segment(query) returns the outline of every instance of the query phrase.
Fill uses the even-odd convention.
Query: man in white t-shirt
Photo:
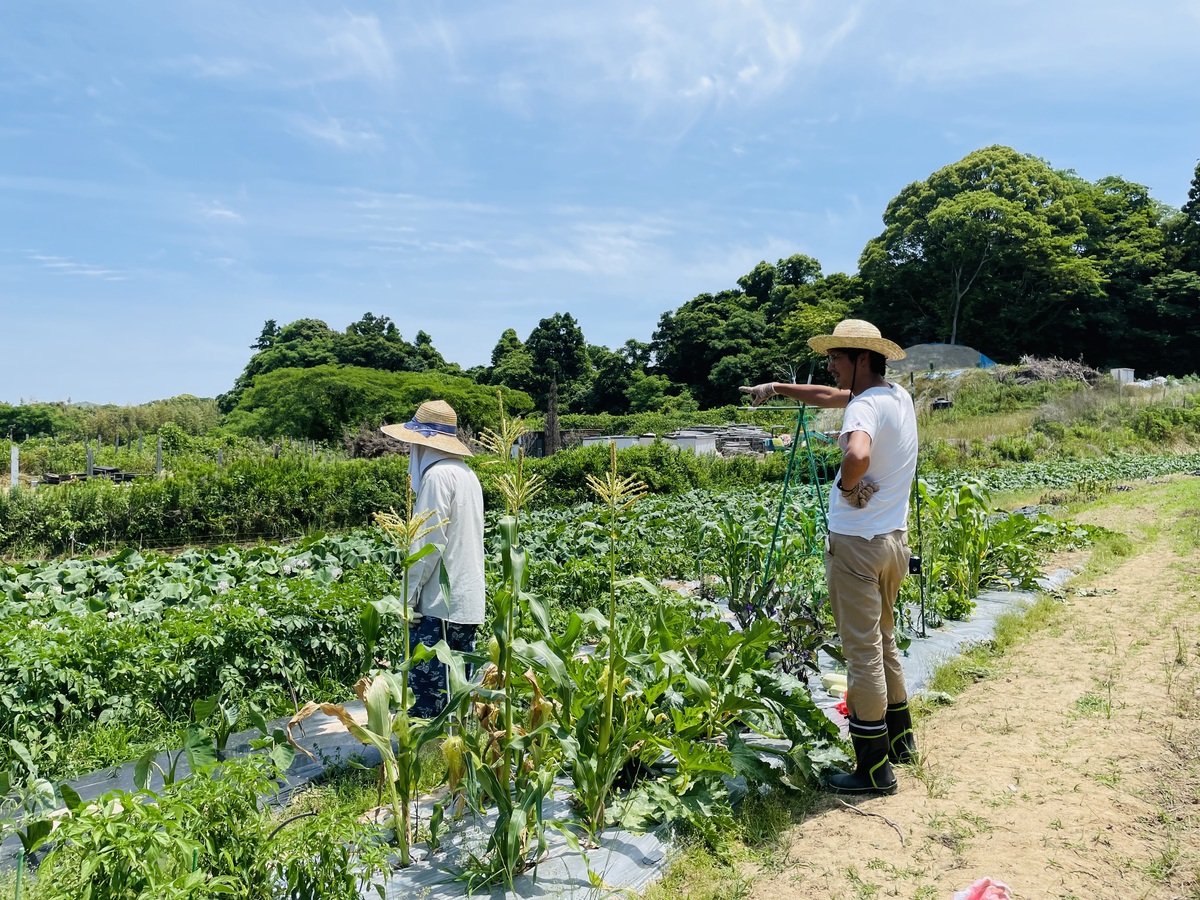
[[[828,787],[839,794],[894,793],[897,785],[891,762],[911,762],[916,751],[903,674],[894,636],[894,604],[911,557],[907,539],[908,503],[917,461],[917,430],[913,400],[905,389],[886,380],[886,361],[904,358],[904,351],[867,321],[848,319],[838,324],[832,335],[813,336],[808,345],[827,356],[827,367],[837,387],[773,383],[741,388],[756,406],[777,393],[813,406],[847,409],[839,439],[843,459],[829,504],[829,529],[825,560],[832,613],[841,639],[848,672],[849,729],[856,756],[856,771],[831,775]]]

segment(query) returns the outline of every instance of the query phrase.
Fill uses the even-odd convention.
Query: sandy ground
[[[1085,512],[1079,519],[1146,539],[1137,554],[1103,575],[1077,580],[1054,624],[1023,641],[994,664],[994,675],[969,687],[952,706],[933,709],[917,726],[923,762],[900,769],[898,795],[855,801],[863,816],[829,799],[815,815],[791,829],[772,863],[752,875],[749,897],[761,900],[788,898],[947,898],[985,875],[1006,882],[1016,898],[1200,898],[1200,558],[1178,549],[1178,541],[1159,520],[1153,487],[1140,489],[1129,506]],[[1200,529],[1200,509],[1188,510],[1176,525]]]

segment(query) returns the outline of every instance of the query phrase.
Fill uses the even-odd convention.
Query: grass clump
[[[744,798],[733,819],[733,827],[724,845],[714,849],[704,835],[680,828],[673,837],[677,851],[662,879],[651,886],[641,896],[647,900],[675,900],[681,896],[691,900],[732,900],[750,896],[752,879],[740,872],[747,864],[761,871],[780,871],[790,862],[790,849],[785,840],[785,832],[793,825],[805,819],[820,803],[823,796],[816,788],[806,788],[786,795],[775,792],[763,794],[752,792]]]

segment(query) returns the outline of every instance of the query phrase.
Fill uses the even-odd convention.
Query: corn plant
[[[584,796],[580,798],[585,808],[587,830],[593,836],[603,829],[609,790],[626,757],[622,733],[624,716],[617,718],[614,713],[618,693],[623,687],[623,670],[626,664],[621,639],[617,626],[617,587],[616,568],[621,514],[630,510],[647,489],[644,483],[632,476],[618,476],[615,444],[610,444],[610,467],[605,478],[587,477],[588,486],[599,498],[605,511],[604,524],[608,539],[608,613],[604,635],[606,662],[602,676],[602,712],[596,725],[598,730],[594,757],[577,757],[574,768],[577,773],[576,787]]]
[[[366,707],[367,723],[360,725],[343,705],[308,703],[289,721],[288,736],[292,745],[311,756],[291,735],[292,728],[317,711],[337,718],[359,741],[381,752],[380,791],[387,790],[392,810],[393,825],[402,867],[410,865],[413,828],[411,812],[421,775],[421,746],[446,734],[446,722],[454,706],[449,703],[432,721],[410,717],[409,710],[416,699],[407,681],[412,667],[432,657],[436,651],[419,645],[415,650],[407,638],[402,643],[402,660],[395,670],[361,678],[353,688]],[[414,614],[410,606],[409,572],[416,563],[439,548],[421,540],[446,522],[436,518],[436,509],[413,515],[411,484],[406,490],[407,517],[393,511],[375,514],[375,520],[394,547],[402,588],[400,603],[388,603],[382,611],[398,619],[406,633]],[[363,615],[364,637],[377,640],[382,629],[380,607],[367,606]],[[448,590],[444,566],[440,571],[443,592]]]
[[[506,468],[496,480],[505,498],[506,513],[497,523],[501,580],[492,595],[493,634],[489,642],[489,662],[481,677],[480,694],[474,707],[478,728],[464,730],[465,767],[464,788],[465,801],[478,810],[489,800],[496,808],[497,820],[482,857],[471,860],[462,875],[472,889],[501,882],[511,887],[514,879],[546,851],[544,801],[553,789],[554,770],[542,764],[551,726],[536,677],[517,652],[518,619],[524,609],[548,627],[546,612],[528,592],[528,555],[520,543],[519,518],[526,504],[541,490],[541,480],[525,469],[523,451],[513,451],[526,428],[520,419],[508,419],[501,402],[499,432],[485,431],[480,441],[498,456],[497,463]],[[524,711],[525,725],[519,724]]]
[[[422,767],[421,749],[424,745],[445,735],[447,720],[454,708],[450,703],[431,721],[409,716],[405,698],[409,695],[406,666],[396,672],[386,672],[360,679],[353,689],[366,708],[366,723],[361,725],[349,710],[338,704],[309,702],[289,721],[287,731],[292,745],[312,759],[312,754],[293,738],[292,729],[314,713],[320,712],[335,718],[359,741],[381,753],[380,791],[386,790],[391,808],[393,828],[402,866],[410,866],[413,835],[412,808],[416,800]],[[409,659],[417,664],[431,657],[440,649],[449,650],[440,641],[437,649],[419,646]]]

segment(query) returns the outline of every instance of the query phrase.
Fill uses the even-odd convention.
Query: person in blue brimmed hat
[[[411,554],[429,543],[441,547],[418,561],[409,572],[410,608],[418,618],[410,627],[410,642],[433,646],[442,639],[455,651],[473,652],[478,626],[484,622],[485,600],[484,552],[484,511],[482,491],[479,479],[463,460],[473,453],[457,436],[457,414],[447,402],[437,400],[421,403],[410,422],[382,426],[382,433],[409,445],[409,473],[415,498],[413,515],[436,509],[431,521],[448,520],[409,549]],[[448,676],[444,665],[435,658],[414,667],[408,680],[416,697],[411,713],[430,719],[443,710],[448,696]],[[448,597],[442,592],[439,571],[444,565],[449,585]]]

